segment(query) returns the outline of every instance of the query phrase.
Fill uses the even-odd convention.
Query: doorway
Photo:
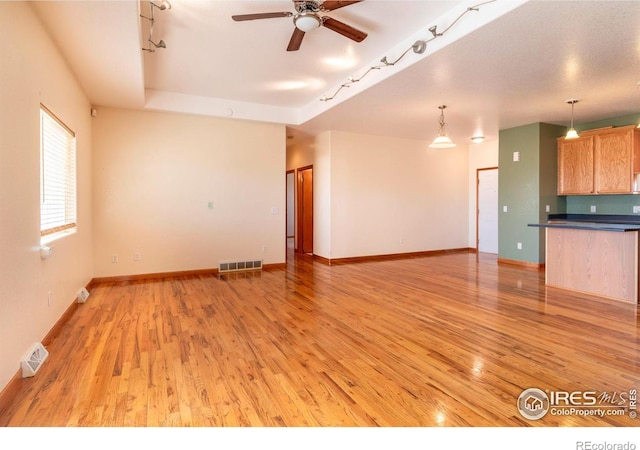
[[[477,251],[480,252],[498,254],[498,212],[499,208],[498,199],[498,168],[494,167],[493,168],[479,169],[477,171],[476,213],[477,217],[476,223]]]
[[[287,254],[288,255],[290,250],[295,249],[295,174],[295,170],[290,170],[286,172],[286,232]]]
[[[313,253],[313,166],[307,166],[297,169],[297,216],[296,239],[296,251],[311,254]]]

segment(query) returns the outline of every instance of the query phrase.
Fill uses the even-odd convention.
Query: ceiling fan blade
[[[294,28],[294,30],[287,48],[287,51],[295,51],[299,50],[300,47],[305,34],[305,32],[297,28]]]
[[[324,1],[321,7],[325,10],[330,11],[363,1],[364,0],[358,0],[354,1]]]
[[[289,17],[293,16],[292,12],[274,12],[272,13],[259,13],[253,14],[235,15],[231,16],[234,21],[243,21],[261,19]]]
[[[324,26],[344,36],[357,42],[362,42],[368,35],[361,31],[356,29],[351,26],[332,18],[324,17],[323,20],[323,26]]]

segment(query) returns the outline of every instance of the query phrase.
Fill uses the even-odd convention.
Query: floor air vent
[[[29,377],[33,377],[47,358],[49,353],[40,342],[34,346],[25,359],[21,361],[22,375],[23,378]]]
[[[222,273],[239,271],[250,270],[262,270],[262,260],[249,260],[247,261],[243,261],[225,262],[219,263],[219,272]]]

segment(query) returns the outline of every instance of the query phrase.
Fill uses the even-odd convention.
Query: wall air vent
[[[37,343],[29,353],[25,359],[21,361],[22,374],[22,378],[33,377],[47,358],[49,353],[48,352],[41,343]]]
[[[223,262],[219,263],[219,273],[223,273],[239,271],[252,270],[261,270],[263,265],[262,260],[243,260],[241,261],[235,261]]]

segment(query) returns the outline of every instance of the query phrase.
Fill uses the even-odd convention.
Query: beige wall
[[[308,139],[304,139],[291,145],[287,145],[286,166],[287,170],[294,170],[308,166],[313,165],[315,145],[313,137]]]
[[[430,149],[426,141],[364,135],[342,132],[333,132],[331,150],[331,258],[377,255],[467,247],[468,209],[467,166],[467,149],[463,147],[451,149]]]
[[[314,254],[327,258],[331,258],[332,243],[331,240],[332,230],[331,213],[332,191],[332,153],[331,140],[333,133],[328,131],[321,134],[315,139],[314,146],[315,151],[313,160],[314,168]]]
[[[468,247],[469,207],[468,178],[468,149],[463,147],[447,150],[429,149],[426,141],[374,136],[334,131],[327,131],[319,135],[313,144],[314,184],[314,254],[331,259]],[[290,155],[291,160],[301,157]]]
[[[0,387],[1,390],[20,369],[20,363],[35,343],[41,341],[54,324],[74,301],[78,290],[89,282],[93,273],[91,250],[92,235],[91,128],[90,105],[63,60],[35,17],[29,4],[25,2],[0,2],[0,102],[0,249],[2,256],[0,263]],[[39,103],[44,104],[74,131],[77,139],[78,207],[78,232],[52,243],[53,255],[44,261],[39,257],[39,192],[40,180],[39,151]],[[51,304],[47,301],[51,292]]]
[[[206,269],[217,267],[219,262],[229,260],[263,259],[265,264],[284,263],[286,254],[285,129],[280,125],[181,114],[99,108],[94,123],[94,260],[96,277]],[[141,259],[134,261],[135,253],[140,253]],[[117,256],[118,262],[112,263],[112,256]]]

